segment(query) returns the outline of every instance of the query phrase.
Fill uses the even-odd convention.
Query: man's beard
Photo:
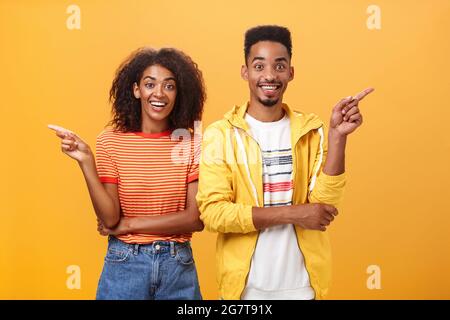
[[[258,101],[263,105],[266,107],[271,107],[277,104],[279,100],[280,99],[267,99],[263,100],[259,98],[258,97]]]

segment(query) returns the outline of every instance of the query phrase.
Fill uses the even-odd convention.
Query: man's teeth
[[[263,90],[274,90],[278,88],[278,86],[274,85],[264,85],[262,86],[261,86]]]

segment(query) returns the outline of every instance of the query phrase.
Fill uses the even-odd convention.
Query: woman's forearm
[[[97,216],[104,224],[107,228],[112,228],[118,224],[120,220],[120,207],[118,201],[115,201],[108,193],[105,187],[101,182],[98,176],[94,158],[91,158],[87,160],[79,163],[81,169],[83,173],[94,209]]]
[[[189,209],[181,211],[162,215],[143,217],[134,217],[122,218],[124,221],[123,231],[127,233],[139,233],[162,234],[179,234],[195,232],[203,230],[203,223],[199,218],[199,214]]]

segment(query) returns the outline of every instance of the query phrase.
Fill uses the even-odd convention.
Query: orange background
[[[0,5],[1,170],[0,299],[93,299],[106,248],[106,239],[97,234],[95,217],[82,175],[76,163],[60,152],[58,139],[45,125],[53,123],[72,129],[93,146],[97,135],[109,119],[108,91],[117,66],[132,50],[144,45],[177,47],[190,54],[204,72],[208,93],[204,119],[204,127],[222,116],[232,105],[244,102],[248,96],[248,86],[240,77],[240,67],[243,62],[243,34],[247,28],[260,24],[279,24],[289,27],[293,35],[295,77],[285,96],[285,102],[298,109],[319,114],[327,123],[332,108],[338,100],[370,86],[377,89],[360,104],[365,121],[362,127],[349,138],[347,156],[348,185],[342,211],[330,229],[334,260],[334,281],[329,299],[413,299],[450,298],[450,249],[449,171],[450,141],[446,125],[450,115],[450,1],[441,0],[393,1],[282,1],[80,1],[25,1],[1,0]],[[207,299],[218,299],[214,267],[215,235],[205,231],[194,236],[193,245],[203,295]],[[72,3],[81,8],[81,30],[68,30],[66,9]],[[381,7],[381,30],[368,30],[366,8],[372,4]],[[369,290],[366,285],[368,265],[378,265],[381,270],[381,290]],[[81,269],[81,289],[68,289],[66,267],[77,264]]]

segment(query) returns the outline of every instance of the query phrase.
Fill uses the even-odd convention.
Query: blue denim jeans
[[[108,248],[102,273],[98,285],[96,299],[101,300],[188,300],[202,300],[200,291],[195,263],[193,259],[192,250],[189,242],[183,243],[164,241],[157,241],[150,244],[128,244],[110,235],[108,242]]]

